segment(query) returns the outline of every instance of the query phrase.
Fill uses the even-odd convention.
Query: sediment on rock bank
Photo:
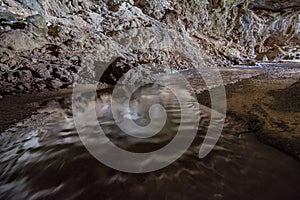
[[[300,136],[299,132],[300,128],[300,111],[299,102],[300,96],[299,74],[289,74],[291,75],[280,77],[275,75],[272,77],[261,76],[244,82],[232,88],[228,100],[228,114],[234,116],[237,120],[247,124],[249,131],[254,132],[259,140],[280,150],[289,154],[300,161]]]

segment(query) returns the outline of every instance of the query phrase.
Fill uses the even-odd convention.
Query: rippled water
[[[244,124],[237,123],[229,116],[226,121],[221,137],[213,152],[203,159],[198,158],[199,147],[204,138],[210,117],[211,111],[208,107],[200,106],[200,112],[201,118],[196,139],[186,153],[178,160],[166,168],[155,172],[143,174],[132,174],[120,172],[105,166],[91,156],[83,145],[76,131],[72,115],[71,97],[44,102],[41,109],[29,119],[9,130],[1,134],[0,161],[0,199],[141,199],[281,199],[300,199],[300,163],[288,156],[272,148],[259,143],[252,134],[247,132]],[[149,85],[140,89],[131,100],[132,110],[123,116],[134,119],[137,124],[144,125],[150,122],[148,112],[150,106],[156,103],[162,104],[166,108],[168,117],[165,126],[159,134],[149,139],[138,139],[128,136],[120,130],[113,119],[110,106],[111,98],[111,91],[103,91],[98,94],[96,102],[96,109],[99,123],[106,134],[116,145],[133,152],[149,152],[160,148],[169,143],[175,135],[180,121],[180,109],[178,101],[171,92],[156,85]],[[182,121],[185,129],[189,129],[189,119]],[[90,139],[94,137],[91,129]]]

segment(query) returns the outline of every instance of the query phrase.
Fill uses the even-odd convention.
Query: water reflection
[[[247,130],[243,124],[239,124],[228,118],[220,140],[212,153],[204,159],[199,160],[198,156],[199,146],[203,140],[209,122],[211,110],[204,106],[200,106],[201,119],[196,138],[186,153],[176,162],[164,169],[151,173],[137,175],[119,172],[109,168],[100,163],[90,155],[82,144],[75,129],[71,107],[71,98],[63,98],[44,103],[43,109],[29,119],[13,133],[9,132],[2,133],[0,140],[1,145],[0,172],[0,199],[145,199],[276,199],[300,199],[300,163],[270,147],[258,143],[252,134],[240,135],[236,134]],[[96,108],[98,120],[106,134],[115,144],[122,148],[135,152],[148,152],[162,147],[170,142],[176,133],[180,119],[179,102],[169,90],[159,90],[156,86],[150,85],[136,92],[130,103],[130,110],[120,114],[125,118],[133,119],[138,124],[145,125],[149,123],[149,108],[154,103],[163,104],[167,111],[167,117],[165,125],[160,133],[148,139],[135,138],[127,135],[120,130],[113,119],[111,109],[111,92],[109,91],[99,93],[96,101]],[[182,120],[187,131],[190,125],[188,120]],[[92,140],[95,133],[91,132],[87,137]]]

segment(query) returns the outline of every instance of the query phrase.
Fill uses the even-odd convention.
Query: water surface
[[[300,199],[300,162],[273,148],[265,145],[257,141],[253,133],[249,132],[246,125],[238,121],[232,116],[228,115],[220,140],[211,153],[204,159],[198,159],[199,147],[203,140],[209,123],[211,111],[208,107],[201,105],[199,114],[201,117],[196,138],[186,153],[178,160],[166,168],[155,172],[143,174],[132,174],[116,171],[102,164],[89,154],[79,138],[74,125],[71,101],[71,97],[63,97],[42,102],[38,111],[29,118],[19,123],[1,134],[0,141],[0,183],[0,199],[148,199]],[[160,148],[169,143],[175,135],[181,120],[179,103],[175,96],[168,90],[156,85],[147,85],[136,92],[131,101],[131,109],[124,117],[133,118],[137,124],[146,125],[149,121],[148,109],[155,103],[163,105],[166,109],[168,118],[164,127],[160,133],[154,137],[147,139],[137,139],[127,135],[120,130],[113,119],[110,106],[111,94],[110,90],[98,92],[96,103],[96,109],[99,123],[111,141],[120,147],[133,152],[149,152]],[[191,128],[189,118],[181,121],[187,131]],[[97,133],[93,133],[93,129],[89,126],[87,138],[93,139]],[[192,84],[197,85],[197,75],[189,74]],[[224,68],[225,74],[238,76],[239,71],[228,72]],[[251,77],[248,72],[242,76]],[[172,74],[168,77],[172,83]],[[198,80],[198,89],[202,90],[200,85]],[[262,73],[256,70],[255,75]]]

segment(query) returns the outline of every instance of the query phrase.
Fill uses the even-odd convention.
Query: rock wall
[[[191,35],[195,37],[204,49],[217,60],[220,59],[219,63],[225,60],[229,60],[235,64],[250,63],[254,61],[260,61],[265,60],[274,61],[282,59],[294,59],[299,53],[300,13],[299,11],[300,1],[260,0],[252,1],[224,0],[210,0],[205,5],[201,5],[202,13],[196,13],[193,19],[185,14],[182,16],[187,16],[186,19]]]
[[[258,60],[277,60],[285,58],[291,59],[296,58],[299,53],[300,25],[299,1],[287,0],[282,1],[276,0],[178,0],[172,1],[166,0],[36,0],[0,0],[0,94],[11,94],[23,92],[41,91],[47,89],[57,89],[69,87],[76,81],[81,79],[77,72],[92,74],[94,70],[103,70],[104,74],[100,82],[104,85],[112,85],[130,69],[136,69],[137,75],[142,77],[146,73],[149,64],[159,72],[168,70],[162,66],[169,65],[171,70],[181,70],[193,67],[192,61],[169,49],[154,48],[169,41],[188,37],[193,46],[197,48],[208,66],[212,65],[251,64]],[[139,34],[137,38],[144,38],[140,45],[148,47],[139,49],[126,46],[128,38],[126,34],[146,29],[145,33]],[[177,32],[179,37],[172,35],[162,36],[165,30],[171,30]],[[108,62],[113,58],[115,59],[104,72],[103,62]],[[152,36],[157,41],[153,43]],[[131,33],[131,42],[134,40]],[[137,42],[134,47],[139,47]]]

